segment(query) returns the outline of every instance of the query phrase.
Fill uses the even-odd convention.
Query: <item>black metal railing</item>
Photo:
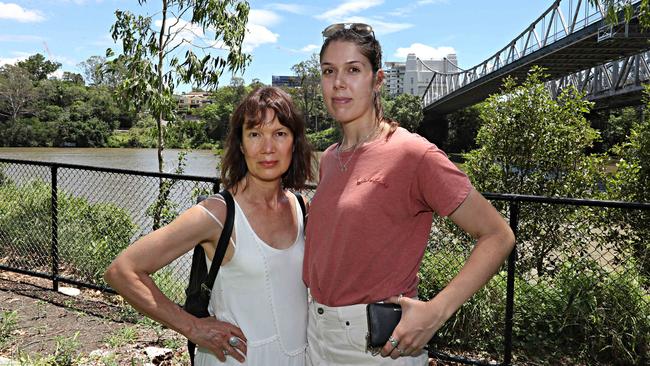
[[[594,200],[483,193],[508,220],[517,238],[517,245],[500,272],[443,326],[430,345],[430,355],[438,359],[467,364],[494,364],[509,365],[535,359],[553,363],[571,363],[585,360],[571,357],[592,352],[588,362],[642,364],[648,360],[650,338],[650,251],[647,237],[650,232],[650,204]],[[163,225],[194,203],[199,195],[218,191],[219,180],[215,178],[153,173],[65,164],[0,159],[0,269],[51,279],[55,291],[60,282],[112,292],[100,275],[117,254],[136,239],[151,232],[156,223]],[[447,219],[435,218],[421,272],[420,296],[425,299],[435,295],[460,269],[476,243]],[[165,294],[178,303],[183,303],[191,252],[156,273],[153,278]],[[312,197],[316,186],[310,186],[303,194]]]

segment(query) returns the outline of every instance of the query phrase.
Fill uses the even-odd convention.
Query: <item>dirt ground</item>
[[[81,295],[74,297],[52,291],[52,285],[50,281],[4,271],[0,271],[0,313],[6,317],[9,312],[13,312],[15,321],[4,341],[0,338],[0,357],[11,359],[21,364],[50,365],[45,361],[56,357],[57,360],[72,359],[75,365],[180,365],[189,363],[185,351],[185,338],[172,331],[158,326],[152,322],[143,322],[142,318],[120,306],[118,296],[105,295],[93,290],[81,290]],[[157,358],[149,357],[145,352],[147,347],[167,348],[172,350],[165,355]]]
[[[104,365],[108,366],[137,365],[189,365],[185,338],[169,329],[165,329],[131,311],[126,311],[119,296],[107,295],[95,290],[81,289],[80,295],[74,297],[53,291],[51,281],[0,270],[0,316],[7,317],[7,313],[15,313],[15,321],[3,341],[3,325],[7,324],[6,317],[0,324],[0,366],[9,365]],[[158,358],[146,353],[148,346],[169,350]],[[429,366],[459,365],[456,362],[432,361]],[[3,363],[3,358],[13,360],[15,364]],[[65,283],[59,287],[69,287]]]

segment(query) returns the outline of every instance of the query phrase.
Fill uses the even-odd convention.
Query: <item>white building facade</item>
[[[414,54],[408,54],[406,62],[385,62],[385,66],[384,71],[386,76],[384,84],[391,96],[394,96],[405,93],[419,96],[423,95],[435,71],[445,73],[451,73],[459,71],[457,58],[457,54],[449,54],[442,59],[421,60]]]

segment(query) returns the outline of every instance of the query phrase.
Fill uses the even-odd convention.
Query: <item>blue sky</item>
[[[372,25],[384,51],[384,61],[404,61],[408,52],[415,52],[421,59],[438,58],[452,52],[458,55],[459,67],[468,68],[488,58],[520,33],[552,4],[552,0],[434,0],[386,1],[378,0],[288,1],[279,2],[254,0],[249,2],[251,9],[245,46],[254,59],[243,75],[247,83],[256,78],[270,85],[272,75],[291,75],[291,66],[310,57],[322,43],[321,31],[329,24],[339,22],[364,22]],[[152,13],[159,2],[152,0],[143,8],[134,0],[0,0],[0,64],[11,63],[36,53],[40,53],[63,64],[62,71],[80,72],[78,64],[93,55],[104,55],[107,47],[115,47],[110,36],[110,27],[115,22],[114,10],[130,10],[141,14]],[[225,75],[222,83],[227,83],[231,75]]]

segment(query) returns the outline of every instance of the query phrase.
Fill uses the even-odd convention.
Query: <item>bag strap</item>
[[[201,285],[203,291],[206,291],[209,296],[226,252],[232,232],[234,220],[234,200],[231,194],[226,190],[224,190],[219,193],[224,198],[226,205],[226,218],[217,246],[215,253],[213,257],[207,278]]]
[[[303,225],[306,226],[306,220],[305,222],[307,215],[306,208],[304,200],[301,194],[297,193],[298,192],[293,192],[296,197],[298,201],[302,212],[303,220]]]

